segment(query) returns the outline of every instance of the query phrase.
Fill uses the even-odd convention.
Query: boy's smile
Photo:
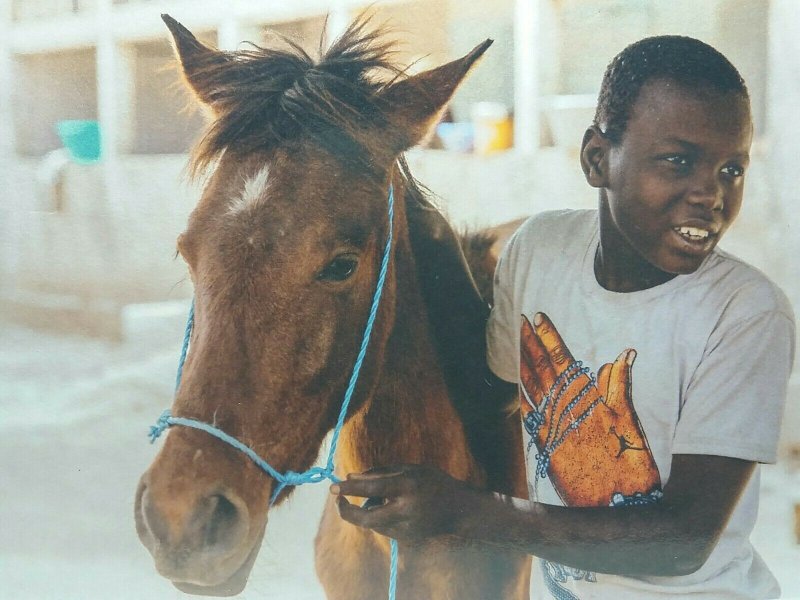
[[[645,289],[667,281],[676,275],[694,272],[713,249],[738,214],[741,205],[745,170],[748,165],[752,131],[749,102],[739,94],[718,92],[707,88],[692,89],[665,79],[656,79],[645,84],[633,106],[622,140],[614,145],[596,128],[589,129],[584,139],[582,163],[590,184],[600,189],[600,242],[595,265],[598,282],[609,290],[625,292]]]

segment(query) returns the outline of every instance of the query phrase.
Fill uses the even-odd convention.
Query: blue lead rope
[[[277,471],[251,448],[225,432],[209,424],[195,419],[172,416],[170,410],[165,410],[154,425],[150,429],[149,436],[152,444],[168,428],[174,426],[183,426],[201,430],[232,446],[246,455],[260,468],[278,483],[270,498],[270,507],[281,491],[287,486],[297,486],[309,483],[317,483],[327,480],[337,484],[340,480],[334,474],[334,457],[338,442],[366,353],[376,318],[387,274],[393,237],[394,198],[392,185],[390,183],[388,197],[388,234],[375,291],[361,344],[345,394],[337,422],[334,429],[327,461],[325,467],[314,467],[302,473],[290,471],[282,474]],[[192,301],[185,332],[176,378],[176,393],[179,388],[194,323],[194,301]],[[398,564],[398,542],[390,538],[390,574],[388,596],[390,600],[395,600]]]

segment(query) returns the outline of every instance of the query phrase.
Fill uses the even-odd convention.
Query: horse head
[[[378,381],[387,344],[395,324],[399,256],[409,244],[398,157],[428,133],[464,76],[491,42],[480,45],[466,57],[408,78],[389,61],[390,45],[360,19],[317,61],[291,43],[284,49],[259,48],[225,52],[206,47],[175,19],[165,16],[187,84],[214,118],[192,155],[192,171],[208,174],[203,193],[176,245],[188,268],[195,288],[195,321],[190,348],[171,414],[210,423],[247,444],[280,472],[300,472],[312,466],[325,436],[335,424],[369,312],[388,231],[387,197],[393,184],[398,200],[393,223],[397,240],[369,348],[350,409],[352,415],[364,405]],[[135,506],[137,530],[161,574],[185,592],[228,595],[242,590],[265,532],[275,482],[238,451],[201,431],[175,427],[138,485]],[[287,487],[275,499],[280,504],[292,491]]]

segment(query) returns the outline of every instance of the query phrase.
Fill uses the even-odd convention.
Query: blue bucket
[[[76,163],[89,164],[99,161],[101,157],[101,137],[99,123],[95,120],[63,120],[56,123],[56,131],[63,145],[68,151],[71,157]]]

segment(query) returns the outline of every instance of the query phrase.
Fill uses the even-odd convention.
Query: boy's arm
[[[621,507],[573,508],[539,504],[517,507],[506,502],[498,508],[496,499],[476,499],[474,518],[460,519],[457,535],[466,539],[482,539],[488,542],[527,551],[545,559],[586,570],[630,576],[672,576],[689,574],[702,567],[716,544],[753,471],[754,463],[732,458],[705,455],[674,455],[671,474],[661,502],[655,505]]]
[[[333,488],[332,492],[339,493],[339,511],[343,518],[355,524],[401,540],[412,541],[439,535],[450,535],[470,543],[480,543],[535,555],[554,562],[585,570],[631,576],[672,576],[689,574],[700,568],[712,551],[752,473],[755,463],[738,459],[706,455],[674,455],[669,481],[660,504],[643,506],[583,508],[553,506],[515,499],[478,490],[437,470],[419,466],[392,467],[350,477]],[[370,508],[361,508],[346,501],[345,495],[384,498],[386,503]]]

